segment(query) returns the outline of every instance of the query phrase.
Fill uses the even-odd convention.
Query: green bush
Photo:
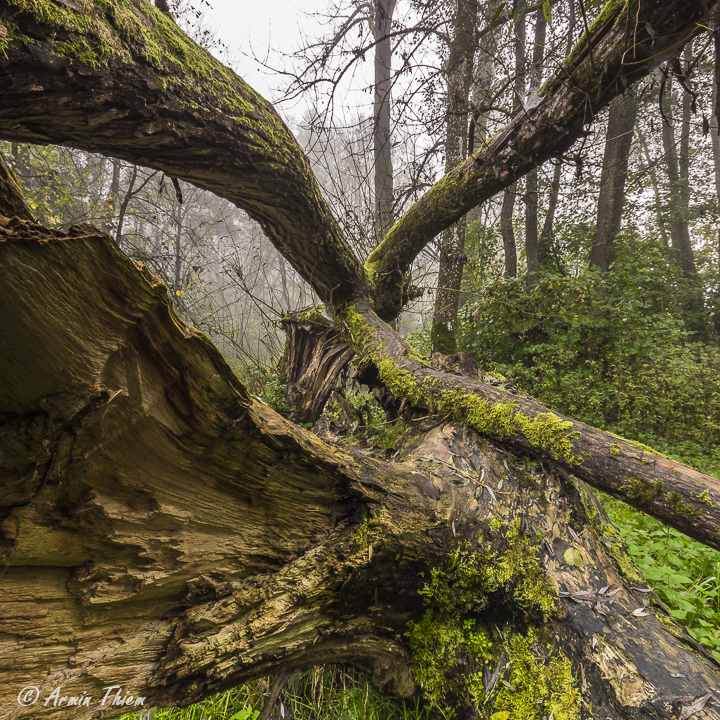
[[[522,390],[559,412],[600,428],[643,441],[706,470],[720,467],[718,432],[720,428],[720,349],[692,340],[685,328],[687,284],[668,257],[658,252],[641,252],[642,248],[633,252],[622,250],[611,274],[589,271],[578,277],[544,274],[533,294],[527,291],[524,278],[497,280],[466,305],[460,328],[460,347],[477,359],[484,370],[502,373]]]

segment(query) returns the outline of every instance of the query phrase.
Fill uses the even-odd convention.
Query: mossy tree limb
[[[426,365],[409,346],[375,315],[367,301],[360,301],[339,312],[338,320],[346,330],[346,336],[365,366],[363,382],[384,386],[397,398],[451,421],[460,422],[519,451],[568,470],[586,482],[638,508],[710,547],[720,550],[720,481],[660,455],[649,448],[552,412],[530,397],[516,394],[471,378],[438,371]]]
[[[482,627],[500,626],[509,637],[523,627],[537,643],[537,667],[566,667],[560,683],[548,688],[547,706],[574,708],[580,695],[606,718],[654,717],[653,707],[669,696],[694,696],[718,682],[717,668],[705,658],[693,655],[656,617],[632,615],[645,596],[631,588],[638,580],[620,543],[615,550],[623,565],[604,552],[603,514],[584,485],[489,446],[481,437],[457,424],[435,428],[403,463],[392,464],[327,445],[251,398],[208,339],[176,317],[164,287],[148,271],[120,254],[109,237],[79,227],[64,235],[24,221],[0,218],[0,320],[5,331],[0,335],[0,556],[4,570],[0,582],[0,702],[5,718],[88,718],[121,714],[128,708],[100,706],[108,684],[123,686],[122,696],[144,697],[144,706],[182,705],[253,678],[326,662],[352,662],[366,669],[383,689],[405,695],[413,690],[406,634],[409,623],[423,620],[422,584],[448,570],[448,560],[460,550],[483,573],[439,596],[464,598],[478,581],[486,595],[464,622],[478,645]],[[610,617],[600,615],[584,600],[606,584],[618,590]],[[584,563],[569,568],[543,548],[558,547],[558,540],[574,544]],[[535,667],[529,656],[513,667],[513,678],[529,700],[537,684],[523,679],[523,667]],[[18,705],[17,694],[31,681],[39,686],[41,701],[29,708]],[[92,696],[90,705],[42,703],[59,686],[62,697]],[[497,692],[486,700],[500,708],[523,701]],[[435,483],[437,498],[422,492],[419,474]],[[455,474],[446,472],[454,457],[467,458]],[[469,694],[452,701],[467,708],[477,701]],[[670,658],[682,676],[671,678],[665,667]],[[499,645],[488,649],[489,662],[498,663]],[[718,720],[720,714],[710,706],[707,718]]]
[[[56,3],[51,0],[7,0],[0,3],[0,15],[5,33],[0,39],[0,136],[13,141],[64,144],[152,167],[228,199],[258,221],[269,238],[326,302],[350,297],[366,286],[363,270],[345,240],[337,222],[321,194],[307,158],[273,107],[234,73],[189,39],[170,18],[145,0],[75,0],[71,3]]]
[[[405,277],[413,261],[428,242],[474,207],[489,199],[550,158],[560,156],[578,139],[600,110],[630,84],[647,75],[662,62],[678,55],[687,41],[704,29],[702,22],[707,22],[701,3],[689,3],[682,0],[609,0],[590,29],[590,41],[584,36],[541,89],[536,107],[520,113],[482,148],[439,181],[399,219],[382,242],[369,256],[366,265],[368,273],[382,280],[384,290],[375,297],[376,312],[388,322],[402,310],[402,299],[397,290],[397,277]],[[710,2],[710,14],[717,18],[720,6]],[[588,41],[592,47],[592,61],[588,50]]]

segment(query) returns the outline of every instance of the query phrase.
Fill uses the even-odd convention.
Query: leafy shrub
[[[718,445],[720,422],[720,349],[692,340],[685,328],[687,284],[668,257],[656,252],[631,251],[624,247],[611,273],[605,276],[598,271],[589,271],[578,277],[545,274],[532,294],[527,291],[524,279],[499,279],[466,305],[460,329],[460,347],[477,359],[483,369],[501,373],[523,390],[556,411],[592,425],[645,442],[708,471],[720,467]]]

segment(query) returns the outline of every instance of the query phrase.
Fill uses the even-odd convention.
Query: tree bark
[[[540,251],[538,233],[538,172],[536,168],[528,173],[526,183],[526,204],[525,215],[526,237],[527,287],[530,291],[536,286],[539,279],[540,263]],[[528,95],[530,99],[539,90],[542,78],[546,35],[546,22],[543,10],[539,9],[536,14],[532,63]]]
[[[186,37],[170,17],[148,5],[140,12],[130,0],[119,0],[110,10],[93,3],[83,8],[83,23],[77,24],[73,3],[62,5],[53,13],[35,16],[15,4],[0,3],[7,38],[0,38],[4,52],[0,52],[0,132],[8,139],[38,143],[65,143],[161,170],[169,177],[182,179],[230,200],[260,223],[268,237],[326,302],[346,300],[368,285],[360,263],[354,256],[319,189],[307,159],[272,106],[233,73]]]
[[[506,277],[517,277],[517,255],[513,222],[513,213],[515,202],[517,185],[513,184],[506,189],[503,194],[503,201],[500,214],[500,231],[503,242],[504,256],[504,271]]]
[[[380,246],[367,258],[366,267],[374,273],[405,272],[425,244],[474,206],[493,196],[551,157],[561,154],[573,143],[600,110],[615,97],[623,86],[619,76],[624,75],[630,84],[644,76],[664,61],[677,56],[683,45],[672,38],[691,38],[701,30],[696,23],[702,12],[698,5],[656,0],[650,2],[631,0],[627,6],[621,3],[609,3],[590,27],[591,61],[585,34],[541,89],[539,106],[517,116],[484,148],[448,174],[419,200],[396,224]],[[400,311],[396,299],[378,292],[375,297],[375,306],[383,318],[392,317]],[[634,58],[630,64],[626,50],[634,47]],[[717,12],[717,6],[713,5],[711,13]],[[647,26],[652,29],[654,37],[649,34]]]
[[[392,52],[392,43],[390,35],[392,28],[392,20],[397,0],[374,0],[373,32],[376,43],[374,66],[375,77],[374,96],[374,182],[377,223],[376,238],[378,242],[387,234],[394,222],[393,173],[391,131]]]
[[[684,155],[686,151],[682,141],[689,130],[685,126],[685,114],[684,109],[681,117],[680,158],[677,151],[678,139],[675,132],[675,112],[673,106],[673,88],[672,75],[670,75],[671,80],[663,96],[662,138],[665,155],[667,173],[670,185],[670,196],[671,200],[669,221],[672,246],[685,274],[689,278],[696,278],[697,272],[689,233],[688,218],[688,195],[686,185],[688,181],[688,164]],[[686,123],[689,127],[689,111]]]
[[[477,47],[476,28],[478,16],[478,0],[456,0],[453,22],[453,37],[450,44],[447,65],[448,97],[445,152],[447,173],[466,160],[468,143],[469,97],[472,80],[474,55]],[[464,215],[442,233],[439,258],[438,283],[431,332],[432,351],[450,354],[457,351],[457,319],[465,258],[465,241],[466,219]]]
[[[600,183],[600,192],[598,202],[597,225],[590,256],[590,264],[605,272],[615,260],[617,251],[615,239],[619,231],[625,200],[625,184],[637,114],[637,101],[629,92],[611,101]]]
[[[352,662],[365,669],[384,691],[407,695],[414,689],[405,631],[427,611],[418,592],[432,571],[452,572],[451,553],[479,547],[491,561],[484,571],[489,579],[497,566],[508,576],[486,588],[485,609],[460,618],[488,637],[503,623],[488,668],[507,662],[500,650],[516,628],[532,633],[538,674],[549,661],[567,661],[572,669],[562,701],[567,711],[589,701],[597,718],[653,718],[668,712],[671,700],[705,695],[720,679],[717,665],[695,649],[657,604],[641,609],[652,598],[600,507],[584,484],[561,470],[562,461],[538,463],[493,447],[460,425],[439,424],[402,463],[393,464],[328,445],[251,398],[210,341],[176,317],[164,286],[143,267],[123,256],[108,237],[85,226],[62,233],[5,216],[0,219],[1,263],[0,408],[2,448],[0,523],[2,555],[0,645],[2,718],[67,717],[70,704],[73,718],[111,717],[139,707],[180,706],[257,677],[328,662]],[[495,688],[485,706],[501,711],[508,694]],[[472,710],[471,696],[442,697],[463,712]],[[621,463],[641,453],[619,440]],[[719,707],[711,700],[702,717],[717,720]],[[397,343],[388,326],[378,322],[374,331]],[[532,687],[518,683],[514,690],[532,699]],[[28,708],[18,702],[31,700],[32,684],[40,699]],[[529,597],[526,581],[543,594]],[[570,547],[581,559],[566,563]]]
[[[177,317],[161,282],[120,253],[108,237],[84,225],[60,234],[19,218],[0,217],[0,447],[1,659],[4,669],[0,706],[7,717],[67,716],[60,697],[92,698],[71,711],[76,719],[122,713],[127,707],[99,705],[107,686],[120,686],[120,697],[144,697],[147,705],[181,705],[253,678],[321,663],[347,661],[363,667],[384,690],[408,695],[413,686],[406,631],[427,610],[418,591],[435,570],[451,574],[456,550],[483,566],[476,608],[453,620],[495,638],[489,663],[499,667],[511,631],[534,632],[537,674],[555,658],[572,664],[562,707],[575,707],[583,696],[599,717],[634,718],[667,714],[671,699],[703,695],[718,684],[717,665],[688,651],[654,614],[635,614],[646,594],[636,591],[642,581],[580,477],[604,489],[714,547],[720,546],[720,488],[717,481],[608,434],[551,414],[535,402],[473,380],[432,370],[374,313],[358,263],[327,216],[306,161],[270,108],[235,76],[182,75],[183,63],[160,67],[152,55],[136,66],[118,49],[145,42],[157,24],[178,44],[182,40],[161,13],[118,0],[113,16],[138,23],[138,34],[123,40],[95,6],[83,6],[89,26],[103,32],[103,52],[114,54],[112,69],[62,59],[57,32],[30,44],[17,39],[20,30],[42,35],[42,19],[2,5],[9,41],[1,55],[0,131],[14,137],[118,149],[132,162],[147,161],[177,177],[216,187],[251,207],[276,242],[323,296],[370,382],[381,382],[398,401],[437,414],[440,425],[397,465],[324,443],[252,399],[208,339]],[[40,78],[57,102],[47,118],[48,100],[16,104],[39,86]],[[669,3],[675,29],[693,32],[686,7]],[[17,702],[28,681],[39,688],[40,703],[24,708]],[[472,696],[443,693],[442,701],[469,712]],[[663,12],[654,17],[655,52],[662,53]],[[498,711],[509,698],[500,687],[487,700]],[[641,53],[644,41],[644,2],[636,41]],[[512,450],[514,457],[475,435],[474,430]],[[603,603],[608,587],[618,588],[615,604]],[[461,669],[468,656],[464,648],[451,665]],[[713,700],[704,716],[720,717]],[[469,429],[442,423],[463,419]]]

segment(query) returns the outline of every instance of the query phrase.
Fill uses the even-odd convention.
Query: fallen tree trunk
[[[1,517],[0,640],[0,717],[109,717],[140,706],[180,705],[256,677],[320,663],[347,661],[365,668],[384,690],[407,695],[414,687],[411,673],[440,704],[452,704],[459,713],[513,711],[527,717],[579,717],[591,707],[594,718],[666,718],[673,702],[689,706],[694,697],[706,698],[702,718],[720,718],[720,705],[707,693],[718,686],[718,670],[658,608],[645,607],[652,598],[601,508],[583,483],[527,457],[509,455],[461,426],[441,424],[395,465],[323,443],[250,397],[209,341],[175,316],[164,285],[118,252],[110,238],[83,226],[62,234],[19,219],[0,218],[0,377]],[[450,658],[452,672],[443,674],[431,659]]]
[[[554,413],[533,399],[474,379],[435,370],[376,316],[368,302],[361,301],[339,312],[339,324],[346,327],[349,340],[366,366],[361,380],[368,385],[386,387],[398,401],[404,399],[413,407],[423,408],[440,417],[465,424],[476,431],[500,441],[517,451],[560,466],[590,484],[659,519],[666,524],[715,549],[720,549],[720,481],[656,453],[651,448]]]

